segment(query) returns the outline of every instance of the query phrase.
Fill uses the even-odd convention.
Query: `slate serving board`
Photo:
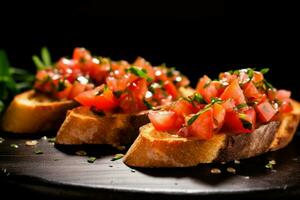
[[[35,194],[51,199],[61,197],[67,198],[104,199],[135,199],[139,198],[148,199],[177,199],[181,198],[190,199],[222,198],[234,199],[243,196],[244,198],[263,197],[267,196],[272,198],[293,197],[298,198],[300,193],[300,137],[299,132],[290,145],[284,149],[246,160],[241,160],[240,164],[233,163],[201,165],[197,167],[179,169],[133,169],[123,164],[122,160],[111,161],[114,155],[121,152],[102,145],[62,147],[54,145],[45,140],[38,138],[39,143],[35,146],[26,146],[25,142],[30,139],[37,139],[30,136],[20,138],[6,133],[1,133],[0,136],[5,139],[0,145],[0,182],[7,191],[12,188],[20,194],[30,193]],[[80,150],[85,150],[89,156],[94,156],[98,159],[93,163],[87,162],[88,156],[78,156],[73,153]],[[273,170],[264,167],[272,159],[276,161]],[[223,172],[220,174],[213,174],[209,171],[213,168],[218,168]],[[236,174],[227,172],[228,167],[236,168]],[[41,150],[44,154],[36,154],[34,150]],[[10,144],[18,144],[19,148],[13,148]]]

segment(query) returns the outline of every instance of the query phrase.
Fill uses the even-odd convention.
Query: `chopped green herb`
[[[244,108],[249,106],[245,103],[241,103],[243,104],[239,104],[235,107],[238,109]]]
[[[120,96],[121,96],[123,92],[121,91],[114,91],[113,93],[115,97],[120,98]]]
[[[232,74],[239,75],[240,74],[240,70],[234,70],[232,73]]]
[[[58,161],[60,159],[56,158],[55,157],[54,161]]]
[[[44,64],[37,55],[33,55],[32,58],[32,59],[38,70],[42,70],[46,68],[46,66]]]
[[[75,154],[79,156],[86,156],[87,154],[87,152],[82,150],[78,151],[76,151]]]
[[[11,144],[10,146],[11,148],[15,148],[16,149],[20,147],[16,144]]]
[[[143,99],[143,102],[145,106],[149,109],[152,109],[153,108],[152,104],[151,104],[145,99]]]
[[[250,80],[253,78],[254,74],[254,70],[250,68],[247,69],[247,74]]]
[[[50,142],[55,142],[56,141],[56,137],[51,137],[53,138],[47,138],[47,141]]]
[[[265,168],[272,169],[273,169],[273,167],[276,163],[276,161],[275,160],[271,160],[268,162],[269,163],[265,165]]]
[[[266,74],[269,70],[269,68],[264,68],[259,71],[263,74]]]
[[[94,163],[95,162],[97,158],[95,157],[89,157],[87,161],[90,163]]]
[[[274,89],[274,87],[268,82],[264,79],[264,83],[268,90],[269,89]]]
[[[43,151],[39,150],[35,150],[34,153],[37,154],[43,154]]]
[[[63,80],[59,80],[57,90],[58,92],[62,91],[66,88],[65,81]]]
[[[118,160],[122,158],[124,155],[125,154],[117,154],[110,160],[113,161]]]
[[[205,104],[206,103],[202,95],[198,93],[195,93],[193,97],[193,100],[201,104]]]
[[[212,104],[212,105],[216,103],[221,103],[223,100],[219,98],[212,97],[211,99],[211,103],[210,104]],[[209,104],[208,104],[208,105],[209,105]]]
[[[175,69],[173,66],[172,68],[170,68],[168,69],[166,74],[168,78],[169,77],[173,77]]]
[[[252,130],[252,125],[253,127],[252,123],[247,120],[247,115],[245,114],[240,113],[239,116],[240,119],[244,128],[250,130]]]
[[[188,120],[188,125],[190,125],[199,117],[200,113],[198,113],[194,115]]]
[[[146,72],[134,66],[131,67],[130,66],[127,70],[126,68],[126,72],[129,72],[139,77],[144,78],[149,82],[151,82],[153,79],[148,76]]]

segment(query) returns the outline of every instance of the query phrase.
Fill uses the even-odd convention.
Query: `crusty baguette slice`
[[[147,115],[147,111],[134,114],[114,114],[102,116],[95,113],[88,107],[80,106],[68,112],[67,116],[64,122],[57,133],[56,142],[58,144],[108,144],[116,147],[128,144],[133,142],[137,136],[139,131],[139,127],[149,122]]]
[[[127,165],[137,167],[184,167],[195,166],[201,163],[224,162],[252,157],[272,150],[276,150],[284,147],[291,141],[299,123],[300,115],[300,103],[293,101],[294,111],[282,117],[281,121],[274,121],[260,127],[250,134],[245,134],[232,136],[222,133],[214,135],[212,139],[205,141],[201,141],[191,138],[186,138],[164,132],[159,132],[155,130],[152,124],[148,124],[140,128],[140,134],[128,151],[124,157],[124,161]]]
[[[15,133],[35,133],[37,132],[58,129],[65,117],[67,110],[74,108],[78,104],[73,101],[68,100],[62,101],[58,101],[52,100],[46,96],[42,94],[37,93],[32,90],[30,90],[15,96],[13,100],[4,114],[1,122],[1,126],[2,130]]]
[[[130,144],[135,140],[139,132],[139,127],[149,123],[148,115],[148,111],[144,111],[139,113],[133,114],[116,114],[110,115],[100,116],[96,114],[87,107],[82,106],[69,111],[65,120],[57,134],[56,141],[57,144],[73,145],[84,144],[108,144],[116,147],[125,145]],[[186,97],[192,95],[194,92],[194,90],[190,88],[185,88],[181,87],[179,91],[181,95]]]

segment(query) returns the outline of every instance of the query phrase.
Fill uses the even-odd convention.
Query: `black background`
[[[97,55],[109,56],[114,59],[125,59],[132,61],[138,56],[143,56],[154,64],[165,63],[169,66],[174,66],[185,74],[191,79],[194,86],[201,75],[206,74],[214,78],[219,72],[234,68],[251,67],[261,68],[266,67],[272,68],[267,77],[276,87],[291,89],[294,97],[299,98],[300,94],[297,90],[299,84],[297,71],[298,65],[298,55],[297,51],[299,44],[297,28],[293,19],[285,19],[270,15],[264,15],[253,10],[247,17],[248,12],[244,12],[245,6],[238,9],[227,10],[226,18],[224,0],[203,1],[199,4],[192,1],[187,1],[179,3],[161,2],[148,2],[102,1],[91,0],[87,1],[70,1],[60,2],[54,1],[22,2],[11,1],[2,7],[0,47],[7,51],[12,64],[16,66],[34,70],[31,58],[32,54],[37,54],[42,46],[48,46],[54,59],[67,55],[71,55],[74,47],[81,46],[85,47]]]

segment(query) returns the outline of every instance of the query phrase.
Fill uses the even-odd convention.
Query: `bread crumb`
[[[221,170],[217,168],[213,168],[209,171],[213,174],[220,174],[221,172]]]
[[[36,140],[28,140],[30,141],[26,141],[25,144],[27,146],[34,146],[38,144],[38,141]]]
[[[232,168],[233,167],[228,167],[227,170],[227,172],[235,174],[236,173],[236,169]]]

